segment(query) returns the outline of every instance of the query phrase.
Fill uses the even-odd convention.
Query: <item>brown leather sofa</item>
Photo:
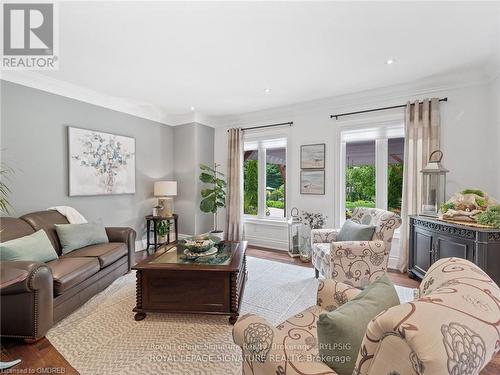
[[[96,294],[104,289],[120,276],[128,273],[133,264],[136,233],[133,229],[122,227],[109,227],[105,229],[110,243],[87,246],[62,256],[61,246],[53,224],[68,224],[67,218],[56,211],[42,211],[27,214],[19,218],[0,217],[0,234],[2,242],[28,235],[42,229],[46,232],[59,256],[58,259],[45,263],[26,261],[5,261],[0,264],[2,275],[26,275],[22,280],[1,289],[1,336],[22,338],[30,340],[35,340],[43,337],[53,324],[67,316]]]

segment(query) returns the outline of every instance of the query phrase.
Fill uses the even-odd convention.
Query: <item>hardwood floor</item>
[[[11,374],[36,373],[46,373],[71,375],[75,374],[79,374],[64,358],[45,337],[32,344],[26,344],[18,340],[2,338],[2,344],[1,361],[8,361],[16,359],[22,359],[21,363],[11,369]],[[1,372],[4,373],[9,373],[9,370]]]
[[[73,375],[78,373],[64,358],[55,348],[48,339],[44,338],[32,344],[26,344],[22,341],[2,338],[1,347],[1,360],[6,361],[19,358],[23,361],[9,372],[5,371],[1,373],[41,373],[40,370],[44,373],[61,373]],[[314,272],[310,263],[303,263],[297,258],[290,258],[287,253],[283,251],[252,247],[247,249],[247,255],[260,258],[311,268],[311,274],[315,273]],[[396,284],[407,287],[417,287],[419,283],[409,278],[404,274],[390,271],[389,275],[392,281]],[[481,375],[491,375],[500,374],[500,354],[495,357],[481,373]],[[136,262],[144,259],[147,255],[145,251],[136,253]]]

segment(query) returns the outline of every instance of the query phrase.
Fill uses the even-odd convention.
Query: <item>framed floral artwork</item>
[[[76,196],[128,194],[135,194],[135,138],[75,127],[68,127],[69,173],[69,196]]]

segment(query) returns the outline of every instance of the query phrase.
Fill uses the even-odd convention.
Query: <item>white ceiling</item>
[[[189,113],[192,105],[201,114],[216,116],[236,114],[401,83],[462,68],[485,65],[499,48],[500,3],[450,2],[400,3],[272,2],[67,2],[60,5],[60,69],[45,75],[109,95],[154,105],[171,114]],[[388,56],[397,60],[393,65],[385,65]],[[268,86],[272,91],[268,94],[263,92]]]

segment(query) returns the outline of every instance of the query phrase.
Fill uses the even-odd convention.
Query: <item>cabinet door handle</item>
[[[431,247],[431,250],[429,252],[431,256],[431,263],[434,263],[436,259],[436,245],[434,242]]]

